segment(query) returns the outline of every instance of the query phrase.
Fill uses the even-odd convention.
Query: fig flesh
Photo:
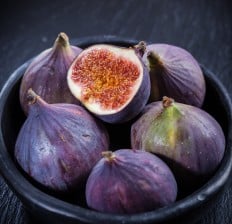
[[[15,157],[18,163],[26,173],[39,183],[52,190],[65,193],[80,187],[87,178],[92,168],[101,157],[101,152],[109,147],[109,141],[106,129],[82,107],[77,105],[60,103],[56,104],[47,104],[42,98],[37,95],[30,88],[29,93],[30,102],[29,109],[29,114],[18,135],[15,147]]]
[[[133,48],[124,48],[116,46],[103,44],[97,44],[83,50],[73,62],[68,72],[68,84],[71,91],[76,98],[91,112],[104,121],[111,123],[120,123],[133,119],[143,109],[150,95],[150,80],[147,68],[145,67],[137,50]]]
[[[86,198],[88,206],[94,209],[102,212],[120,214],[129,214],[150,211],[170,204],[175,201],[177,193],[177,185],[174,177],[171,171],[163,161],[150,153],[141,150],[121,149],[114,152],[106,151],[108,152],[103,152],[103,157],[94,167],[87,181],[86,190]]]
[[[151,44],[147,45],[145,53],[143,57],[144,62],[149,68],[150,75],[151,81],[151,89],[150,102],[162,100],[162,96],[166,96],[174,98],[176,102],[193,105],[194,106],[201,107],[203,103],[205,97],[206,87],[205,80],[201,68],[196,60],[189,52],[182,48],[171,45],[165,44]]]
[[[191,184],[196,186],[205,181],[217,168],[222,160],[225,148],[225,139],[224,134],[219,124],[211,115],[199,108],[189,105],[174,102],[174,100],[170,98],[164,97],[162,102],[158,101],[147,105],[143,114],[131,127],[131,144],[132,148],[139,148],[159,155],[170,167],[175,175],[179,183],[185,188]]]
[[[46,50],[42,52],[34,58],[26,70],[21,83],[20,90],[20,101],[22,108],[27,115],[28,111],[28,104],[27,93],[29,88],[31,88],[47,102],[50,103],[68,103],[81,104],[71,93],[68,87],[66,78],[68,69],[74,59],[82,50],[76,46],[70,45],[68,37],[65,33],[60,33],[55,41],[53,47]]]

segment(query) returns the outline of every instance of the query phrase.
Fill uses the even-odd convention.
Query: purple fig
[[[82,51],[72,64],[68,72],[68,84],[71,91],[76,98],[91,112],[104,121],[111,123],[120,123],[133,119],[143,109],[150,95],[150,80],[147,68],[142,62],[140,52],[135,48],[124,48],[116,46],[103,44],[97,44],[89,47]]]
[[[53,47],[46,50],[42,52],[32,60],[25,73],[22,80],[20,88],[20,101],[22,108],[27,115],[28,111],[28,106],[27,93],[29,88],[31,88],[47,102],[50,103],[68,103],[81,104],[71,93],[68,87],[66,78],[68,69],[74,59],[82,50],[75,46],[70,45],[68,37],[65,33],[60,33],[55,41]]]
[[[15,149],[15,156],[17,161],[24,171],[35,180],[46,187],[53,190],[61,192],[68,192],[75,188],[80,187],[87,178],[92,168],[101,157],[101,151],[108,149],[109,143],[108,135],[104,127],[93,118],[83,107],[72,104],[49,104],[33,92],[30,88],[28,92],[30,98],[29,113],[27,118],[21,129],[16,142]]]
[[[87,181],[86,190],[86,198],[88,206],[101,212],[123,214],[124,213],[132,214],[130,213],[137,213],[154,210],[158,208],[166,206],[172,203],[176,200],[177,192],[177,185],[174,177],[171,171],[163,161],[150,153],[140,150],[123,149],[113,152],[107,151],[102,153],[103,157],[94,167]]]
[[[150,74],[151,82],[151,89],[150,102],[161,100],[163,96],[166,96],[174,98],[176,102],[193,105],[194,106],[201,107],[203,103],[205,95],[206,88],[205,81],[202,71],[198,63],[194,57],[190,53],[184,49],[172,45],[164,44],[151,44],[146,47],[146,51],[143,57],[144,63],[148,66]]]
[[[189,105],[174,102],[174,100],[170,98],[164,97],[163,102],[159,101],[148,104],[143,115],[132,125],[131,132],[131,146],[136,149],[139,148],[159,155],[169,165],[176,177],[184,186],[196,184],[206,180],[217,168],[222,160],[225,148],[225,139],[224,134],[219,124],[211,115],[199,108]]]

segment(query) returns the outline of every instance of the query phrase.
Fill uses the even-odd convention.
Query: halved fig
[[[101,119],[109,123],[120,123],[133,119],[143,109],[149,97],[150,91],[150,81],[147,69],[140,58],[140,53],[134,48],[124,48],[116,46],[103,44],[97,44],[85,49],[74,61],[69,69],[67,78],[69,87],[74,96],[90,111]]]

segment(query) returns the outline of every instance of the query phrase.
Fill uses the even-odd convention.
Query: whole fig
[[[143,57],[144,63],[148,66],[151,80],[151,89],[150,102],[161,100],[163,96],[167,96],[173,98],[178,102],[195,106],[200,107],[202,106],[204,100],[206,88],[205,81],[201,68],[196,60],[189,52],[182,48],[167,44],[151,44],[147,45],[145,53]]]
[[[171,204],[175,201],[177,194],[177,185],[174,177],[171,171],[163,161],[150,153],[141,150],[121,149],[114,152],[107,151],[102,153],[104,158],[101,159],[94,167],[87,181],[86,190],[86,198],[88,206],[94,209],[102,212],[119,214],[128,213],[128,214],[149,211]]]
[[[130,120],[140,113],[146,104],[150,94],[150,80],[146,66],[142,63],[140,52],[134,48],[124,48],[116,46],[103,44],[97,44],[84,49],[73,62],[68,72],[68,84],[71,91],[76,98],[90,111],[104,121],[111,123],[122,123]]]
[[[20,88],[20,101],[22,108],[27,115],[28,111],[28,106],[27,93],[29,88],[31,88],[47,102],[50,103],[70,103],[81,104],[71,93],[68,87],[66,78],[68,69],[71,64],[76,56],[81,52],[81,49],[75,46],[70,45],[68,37],[65,33],[60,33],[55,41],[53,47],[46,50],[42,52],[32,60],[24,74],[23,77]]]
[[[143,115],[131,126],[131,146],[136,149],[139,148],[159,155],[171,168],[181,186],[187,187],[193,185],[193,187],[205,181],[217,168],[222,160],[225,148],[225,139],[224,134],[219,124],[211,115],[199,108],[189,105],[174,102],[174,100],[170,98],[164,97],[162,101],[153,102],[146,107]]]
[[[109,143],[108,135],[106,129],[89,114],[85,109],[80,106],[71,104],[48,104],[32,90],[30,88],[28,92],[30,100],[29,109],[29,114],[18,135],[15,147],[15,158],[24,171],[35,180],[49,189],[60,192],[68,192],[76,188],[80,187],[87,178],[92,168],[101,157],[101,151],[108,149]]]

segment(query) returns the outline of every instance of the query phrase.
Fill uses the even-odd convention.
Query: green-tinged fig
[[[27,92],[30,87],[47,102],[50,103],[71,103],[80,104],[78,100],[72,95],[68,87],[66,78],[68,69],[71,64],[76,56],[81,52],[81,49],[75,46],[70,45],[68,37],[65,33],[60,33],[55,41],[53,47],[46,50],[42,52],[34,58],[26,70],[21,83],[20,90],[20,100],[21,106],[25,113],[28,114],[28,105]]]
[[[161,100],[163,96],[166,96],[174,98],[176,102],[193,105],[194,106],[201,107],[203,103],[205,95],[206,90],[206,86],[204,77],[201,68],[196,60],[189,52],[182,48],[167,44],[151,44],[147,45],[145,53],[143,57],[144,63],[148,66],[151,80],[151,89],[150,102]]]
[[[29,89],[28,94],[30,99],[28,116],[19,133],[15,147],[15,157],[18,163],[26,173],[39,183],[52,190],[62,192],[67,192],[77,188],[81,187],[84,182],[87,178],[92,168],[101,157],[101,152],[109,148],[109,141],[106,129],[83,108],[77,105],[60,103],[56,104],[49,104],[36,94],[33,90]]]
[[[166,206],[172,203],[176,200],[177,192],[177,185],[174,177],[171,171],[165,163],[155,155],[141,150],[122,149],[114,152],[107,151],[102,153],[103,157],[94,167],[87,181],[86,190],[86,199],[89,207],[102,212],[120,214],[128,214],[137,213],[154,210],[158,208]]]
[[[146,107],[145,111],[141,117],[132,125],[131,132],[131,142],[132,148],[139,148],[156,154],[166,161],[176,176],[181,186],[193,186],[207,180],[207,179],[217,168],[222,160],[225,148],[225,139],[224,134],[219,124],[211,115],[199,108],[192,106],[175,102],[170,98],[164,97],[162,102],[160,101],[152,103]]]
[[[131,120],[133,118],[143,109],[150,95],[150,80],[147,69],[141,60],[141,50],[136,48],[124,48],[116,46],[103,44],[97,44],[83,50],[73,62],[68,72],[68,84],[71,91],[76,98],[90,111],[104,121],[111,123],[120,123]]]

